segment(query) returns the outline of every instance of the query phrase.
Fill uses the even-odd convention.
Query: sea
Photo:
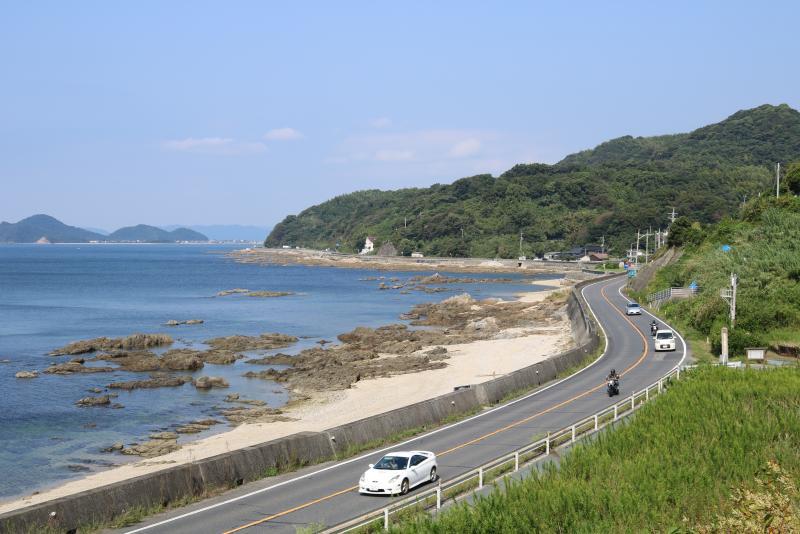
[[[119,337],[137,333],[167,333],[177,340],[171,348],[203,346],[203,341],[213,337],[281,332],[302,338],[292,347],[259,354],[278,352],[293,354],[359,326],[374,326],[402,322],[398,316],[418,303],[436,301],[465,291],[478,298],[490,297],[511,298],[518,292],[544,289],[523,276],[503,274],[451,274],[458,277],[513,278],[513,283],[447,284],[447,292],[431,294],[418,291],[379,290],[377,277],[408,277],[426,272],[390,272],[295,265],[284,266],[235,263],[227,254],[242,245],[114,244],[79,244],[33,245],[0,245],[0,500],[8,500],[138,458],[101,451],[115,442],[128,443],[146,440],[149,433],[174,429],[176,425],[201,418],[216,417],[227,393],[239,393],[243,398],[260,399],[277,408],[286,403],[289,395],[280,384],[241,376],[247,371],[267,368],[239,361],[230,365],[207,365],[193,375],[223,376],[231,385],[226,389],[197,390],[190,383],[185,386],[117,392],[121,409],[76,406],[74,402],[111,382],[147,378],[147,373],[114,372],[60,376],[40,373],[51,363],[68,361],[70,356],[52,357],[49,352],[73,341],[104,336]],[[217,296],[218,292],[235,288],[292,292],[291,297],[257,298],[241,295]],[[222,423],[201,434],[181,436],[180,443],[230,429]],[[203,319],[200,325],[168,327],[167,320]],[[39,370],[39,378],[17,380],[15,373],[24,370]]]

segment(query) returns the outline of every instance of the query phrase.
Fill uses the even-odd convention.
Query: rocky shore
[[[293,264],[388,271],[440,271],[474,273],[562,273],[566,271],[580,271],[583,265],[576,263],[563,263],[553,264],[528,260],[521,261],[513,260],[499,260],[472,258],[413,258],[400,256],[386,257],[352,255],[306,249],[285,249],[251,248],[228,253],[229,258],[240,263],[271,265],[289,265]]]
[[[118,370],[145,373],[145,377],[108,383],[106,390],[91,388],[96,395],[75,401],[90,410],[113,407],[113,391],[184,386],[226,388],[227,382],[220,377],[196,375],[208,363],[229,365],[247,357],[240,365],[252,366],[245,376],[279,383],[292,394],[288,405],[273,408],[259,399],[249,399],[234,391],[226,394],[211,416],[157,429],[140,442],[104,444],[103,450],[148,458],[161,456],[158,462],[138,462],[99,472],[36,496],[37,501],[135,476],[194,459],[208,457],[230,449],[232,443],[242,447],[302,431],[318,431],[445,393],[457,385],[476,383],[539,361],[570,346],[569,326],[564,313],[566,294],[557,290],[526,294],[521,300],[478,299],[463,293],[436,303],[416,305],[401,317],[410,324],[397,323],[375,328],[359,327],[338,336],[336,343],[327,342],[292,355],[278,353],[255,356],[251,353],[291,347],[299,338],[278,333],[249,336],[236,335],[207,339],[203,350],[192,347],[170,348],[175,340],[163,334],[138,334],[122,338],[100,338],[74,342],[51,353],[74,358],[50,366],[48,374],[105,373]],[[395,285],[407,284],[447,287],[471,283],[472,279],[435,275],[388,281]],[[224,422],[235,428],[182,446],[178,442],[181,434],[198,434]]]
[[[466,293],[435,303],[417,305],[403,317],[411,320],[411,326],[436,327],[427,329],[413,329],[404,324],[395,324],[374,328],[360,327],[338,336],[340,344],[330,348],[312,348],[304,350],[294,357],[282,354],[249,360],[245,363],[263,365],[287,365],[287,369],[280,370],[272,368],[259,371],[250,371],[244,376],[270,380],[286,384],[291,391],[303,393],[347,389],[362,380],[442,368],[447,366],[447,346],[495,338],[500,335],[509,337],[525,335],[524,327],[533,328],[548,326],[556,320],[566,301],[566,296],[562,292],[538,303],[521,302],[492,299],[476,300]]]

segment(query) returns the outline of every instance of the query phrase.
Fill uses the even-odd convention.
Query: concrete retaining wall
[[[405,430],[436,426],[455,416],[473,411],[484,405],[496,403],[508,395],[536,387],[555,378],[559,373],[579,364],[596,349],[600,342],[594,322],[588,318],[588,310],[580,293],[581,287],[597,279],[576,284],[568,299],[567,310],[577,348],[496,379],[378,415],[320,432],[304,432],[102,487],[0,515],[0,532],[33,532],[48,524],[56,531],[69,531],[81,524],[106,521],[134,507],[150,507],[161,504],[165,505],[188,496],[200,496],[209,488],[231,488],[263,477],[269,468],[312,464],[337,458],[350,448],[363,446]],[[50,517],[51,511],[56,513],[54,520]]]

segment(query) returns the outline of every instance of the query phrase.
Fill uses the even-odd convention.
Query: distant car
[[[388,453],[375,464],[370,464],[369,468],[361,477],[359,483],[359,493],[366,494],[389,495],[406,494],[409,490],[426,482],[433,482],[437,480],[437,462],[435,454],[429,451],[397,451]]]
[[[631,302],[627,304],[626,309],[626,314],[629,315],[640,315],[642,314],[642,310],[639,304],[634,302]]]
[[[670,330],[658,330],[655,337],[654,342],[656,351],[672,351],[676,350],[676,342],[674,333]]]

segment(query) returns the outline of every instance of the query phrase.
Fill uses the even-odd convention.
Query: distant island
[[[21,220],[16,223],[0,222],[0,243],[90,243],[94,242],[139,243],[207,242],[210,238],[199,232],[185,228],[179,228],[169,231],[153,226],[143,224],[121,228],[108,235],[104,235],[97,232],[78,227],[68,225],[48,215],[39,214]]]

